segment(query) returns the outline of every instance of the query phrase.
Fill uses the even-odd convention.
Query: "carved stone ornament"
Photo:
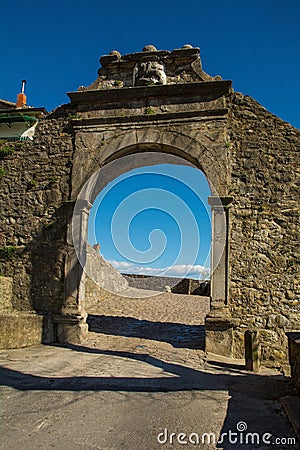
[[[134,86],[144,86],[157,84],[162,85],[166,84],[167,80],[165,72],[165,67],[160,61],[156,60],[143,60],[138,62],[134,70]]]

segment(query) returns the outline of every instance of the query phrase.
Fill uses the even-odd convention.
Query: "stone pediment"
[[[221,76],[211,77],[202,70],[200,55],[200,49],[187,45],[172,51],[158,51],[153,45],[145,46],[142,52],[122,55],[117,51],[112,51],[109,55],[105,55],[100,58],[101,67],[98,71],[98,77],[88,88],[80,87],[78,91],[87,90],[116,89],[124,87],[147,86],[158,85],[190,83],[196,82],[221,81]]]

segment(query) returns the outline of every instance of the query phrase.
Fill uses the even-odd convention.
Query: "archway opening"
[[[199,169],[189,166],[161,164],[153,166],[146,166],[131,170],[113,180],[98,195],[90,211],[89,220],[88,243],[93,246],[100,243],[101,255],[120,272],[146,276],[186,278],[202,281],[208,281],[210,277],[211,231],[211,215],[208,199],[211,190],[205,176]]]
[[[89,216],[85,290],[85,297],[90,331],[100,334],[165,341],[175,347],[204,348],[204,319],[209,310],[211,239],[211,215],[208,199],[211,193],[211,188],[203,172],[180,158],[176,157],[176,164],[143,165],[125,172],[108,182],[95,197]]]

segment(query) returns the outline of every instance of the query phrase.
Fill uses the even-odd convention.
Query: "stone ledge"
[[[194,121],[198,119],[200,120],[207,119],[213,120],[214,119],[221,119],[225,120],[229,109],[223,108],[221,109],[210,109],[199,111],[199,110],[171,112],[165,113],[157,113],[149,115],[145,114],[139,114],[123,116],[114,116],[96,117],[81,119],[71,119],[74,130],[84,127],[88,127],[105,124],[119,124],[142,123],[146,125],[157,121],[161,122],[173,120],[183,121],[182,120]]]
[[[207,330],[222,331],[224,331],[230,329],[234,327],[234,324],[231,318],[221,317],[211,317],[210,315],[206,317],[205,324]]]
[[[56,324],[77,325],[83,318],[84,317],[79,314],[56,314],[58,315],[53,315],[52,319],[54,324]]]
[[[197,82],[185,84],[175,84],[146,87],[131,87],[118,89],[114,90],[112,89],[90,90],[78,92],[71,92],[67,93],[72,103],[81,104],[88,104],[89,106],[93,103],[99,103],[103,104],[119,102],[122,100],[133,99],[141,100],[143,98],[156,97],[174,97],[183,96],[186,103],[186,97],[195,95],[201,97],[217,98],[221,96],[229,94],[231,88],[232,82],[228,80],[224,81]]]
[[[43,316],[32,313],[21,313],[11,312],[13,313],[6,312],[0,314],[0,349],[9,349],[26,347],[40,344],[42,343],[43,325]]]

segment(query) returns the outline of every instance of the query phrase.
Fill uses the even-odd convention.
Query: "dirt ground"
[[[205,332],[204,327],[205,318],[209,310],[209,298],[205,297],[167,293],[159,294],[152,297],[146,298],[115,297],[105,300],[93,305],[87,305],[89,316],[88,320],[90,333],[89,342],[97,341],[97,334],[106,334],[106,342],[109,338],[109,345],[113,345],[120,349],[128,350],[136,347],[137,343],[144,349],[146,345],[148,350],[155,353],[165,349],[172,354],[172,349],[176,349],[176,355],[183,354],[188,359],[188,355],[197,354],[197,358],[203,358]],[[190,349],[197,350],[189,353]]]

